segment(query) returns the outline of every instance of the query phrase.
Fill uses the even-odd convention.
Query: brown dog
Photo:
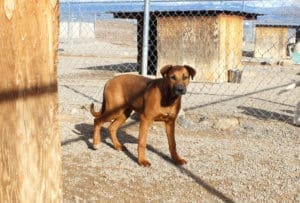
[[[101,112],[95,112],[94,108],[94,104],[91,104],[91,114],[95,117],[94,122],[93,147],[97,149],[100,143],[100,129],[104,122],[111,122],[109,129],[110,135],[115,148],[122,151],[125,147],[120,144],[116,134],[118,129],[126,120],[130,115],[133,110],[140,114],[140,123],[138,143],[138,163],[141,165],[146,167],[150,165],[145,156],[146,141],[148,128],[153,121],[161,121],[165,122],[167,138],[172,159],[177,164],[181,165],[186,164],[186,161],[177,154],[176,147],[174,129],[175,131],[175,121],[181,106],[181,95],[186,94],[186,87],[189,83],[190,77],[193,78],[197,72],[191,67],[186,65],[182,66],[177,66],[167,65],[162,68],[161,71],[163,78],[157,79],[151,79],[141,76],[128,74],[117,76],[108,81],[105,86],[103,96],[103,102]]]

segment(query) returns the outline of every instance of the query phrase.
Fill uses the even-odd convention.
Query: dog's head
[[[196,73],[195,69],[187,65],[180,66],[178,65],[175,66],[171,65],[165,65],[161,70],[162,77],[168,79],[169,85],[172,89],[174,94],[178,96],[182,95],[186,93],[186,88],[189,83],[190,77],[192,80]]]

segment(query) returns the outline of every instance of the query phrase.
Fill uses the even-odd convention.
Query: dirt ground
[[[60,45],[60,53],[58,70],[59,86],[59,105],[60,131],[62,147],[64,202],[205,202],[300,202],[300,128],[293,125],[294,108],[300,97],[298,88],[278,95],[291,81],[300,79],[300,66],[264,66],[252,63],[245,65],[241,83],[208,84],[193,82],[189,86],[187,95],[183,96],[183,107],[185,115],[179,118],[176,127],[177,152],[188,161],[187,165],[175,166],[170,159],[163,123],[154,123],[149,132],[146,155],[152,165],[148,168],[140,167],[137,163],[137,150],[138,122],[133,116],[122,126],[118,133],[119,140],[126,146],[127,150],[122,152],[114,150],[105,125],[101,130],[102,142],[99,150],[93,150],[89,141],[93,130],[93,119],[89,112],[89,105],[93,102],[98,110],[101,106],[103,86],[108,79],[121,72],[135,70],[136,51],[132,46],[93,41],[66,43],[62,41]]]

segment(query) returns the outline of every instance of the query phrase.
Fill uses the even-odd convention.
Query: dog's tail
[[[100,117],[102,113],[100,112],[102,111],[97,112],[97,110],[96,112],[94,108],[94,104],[93,102],[90,106],[90,110],[91,114],[95,117]]]
[[[90,106],[90,111],[93,116],[97,118],[101,117],[101,116],[105,110],[106,103],[104,95],[104,94],[103,92],[103,97],[102,106],[101,110],[99,112],[95,111],[94,107],[94,103],[93,102]]]

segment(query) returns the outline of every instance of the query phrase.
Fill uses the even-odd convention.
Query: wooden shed
[[[250,19],[255,19],[257,15],[252,13],[224,11],[176,11],[168,12],[164,11],[158,12],[150,12],[150,24],[148,74],[155,74],[159,75],[159,69],[166,64],[186,64],[194,67],[197,71],[196,81],[201,82],[210,82],[219,83],[228,81],[228,69],[241,69],[242,48],[243,34],[243,22],[245,18]],[[143,16],[143,12],[120,12],[113,15],[118,18],[136,18],[138,21],[138,64],[141,64],[142,50]]]
[[[255,29],[255,41],[254,56],[258,58],[263,58],[268,59],[272,62],[276,62],[280,61],[288,56],[288,48],[287,46],[289,42],[289,29],[296,29],[298,25],[287,24],[257,23]],[[297,36],[294,37],[297,39]]]
[[[287,51],[288,31],[288,27],[283,27],[277,26],[275,27],[263,25],[257,25],[255,29],[255,43],[254,56],[260,58],[267,58],[272,60],[273,61],[278,61],[287,56]]]

